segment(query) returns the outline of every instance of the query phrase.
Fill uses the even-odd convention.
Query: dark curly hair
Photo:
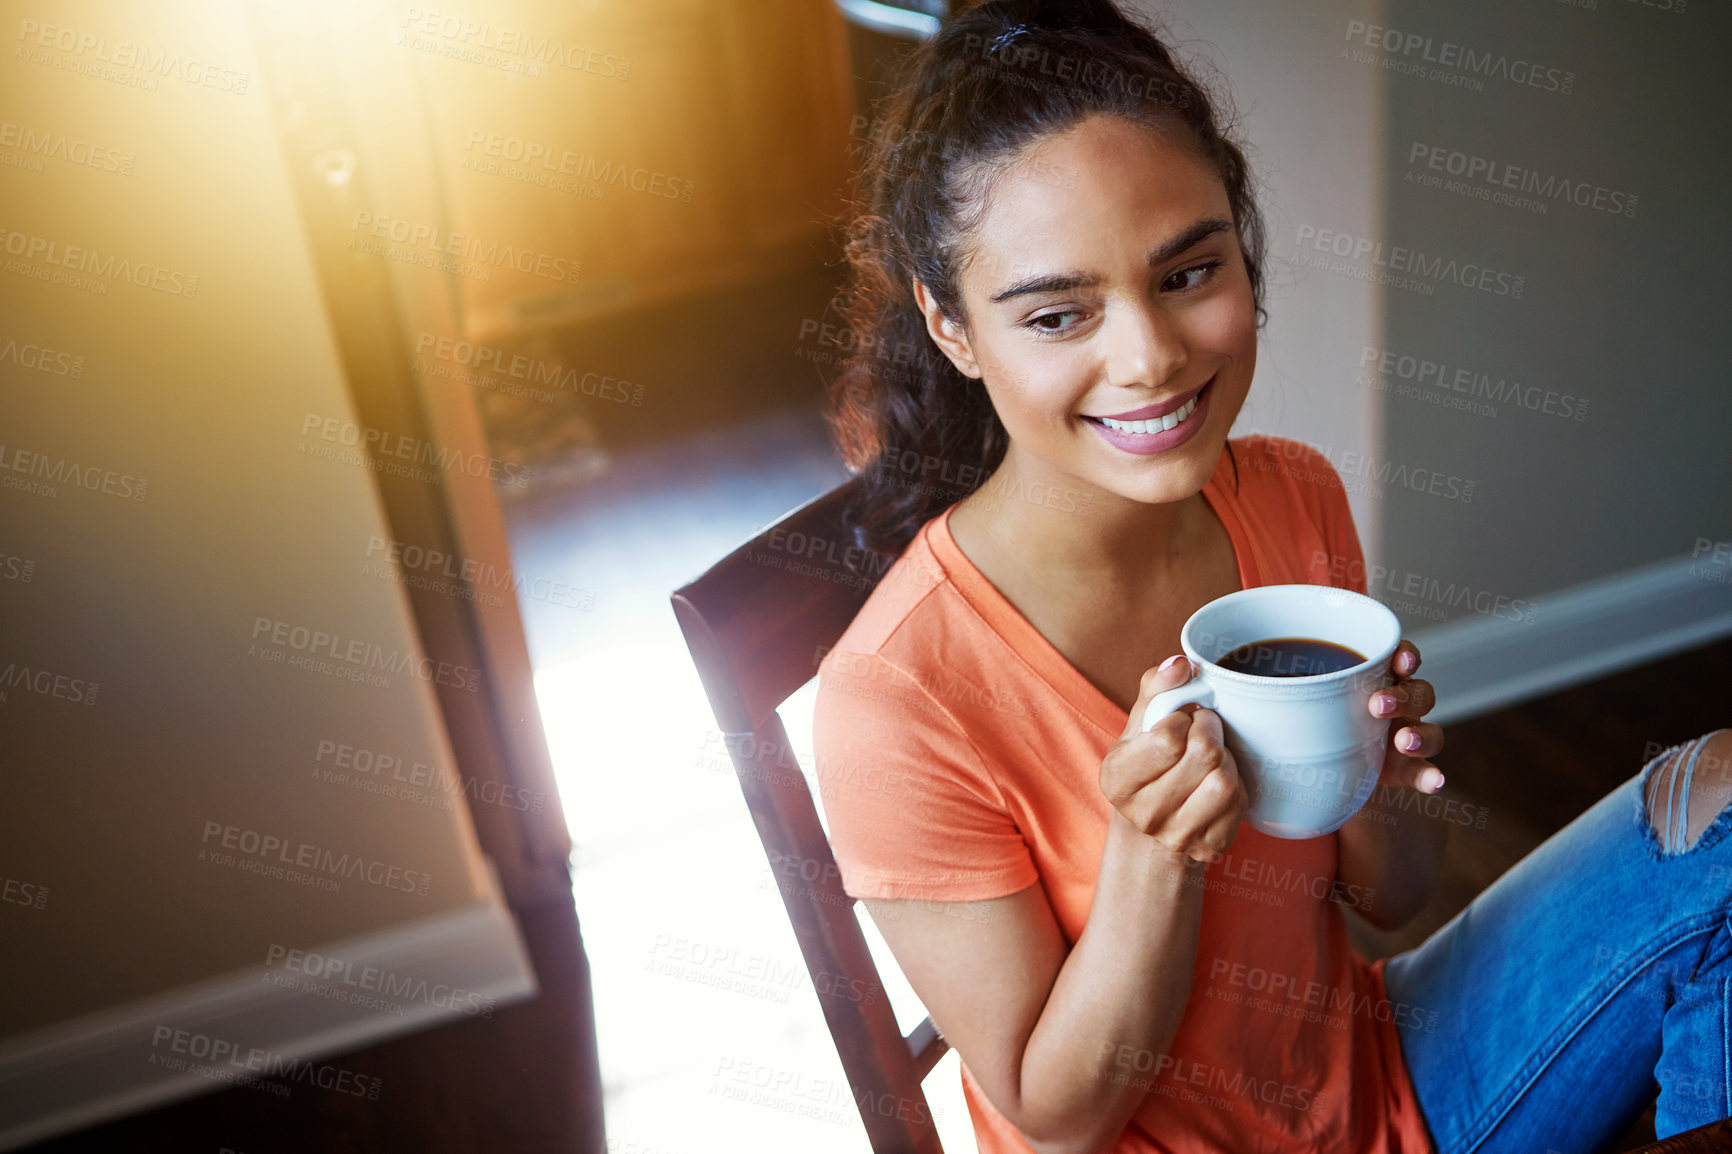
[[[1093,114],[1113,114],[1175,139],[1214,166],[1226,189],[1260,324],[1267,318],[1262,306],[1265,234],[1245,157],[1228,132],[1216,103],[1153,31],[1123,14],[1111,0],[991,0],[954,16],[906,58],[899,88],[884,103],[866,149],[845,246],[850,282],[839,300],[847,358],[832,385],[832,429],[845,462],[861,478],[859,496],[845,516],[856,546],[887,558],[900,554],[925,522],[978,488],[1002,460],[1009,440],[982,383],[959,372],[931,341],[910,283],[918,278],[947,317],[967,325],[959,284],[963,244],[980,217],[989,180],[1026,147]]]

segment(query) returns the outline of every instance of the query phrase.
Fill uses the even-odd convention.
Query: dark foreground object
[[[330,1063],[383,1080],[377,1102],[300,1083],[284,1098],[252,1088],[235,1088],[182,1102],[27,1148],[31,1154],[184,1154],[188,1152],[250,1154],[372,1154],[396,1150],[426,1154],[604,1154],[602,1106],[588,970],[575,911],[568,897],[515,911],[542,991],[536,998],[498,1009],[491,1018],[457,1022],[333,1058]]]

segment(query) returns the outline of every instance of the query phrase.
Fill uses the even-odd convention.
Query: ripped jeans
[[[1385,974],[1389,1000],[1440,1013],[1433,1033],[1397,1024],[1406,1064],[1438,1154],[1590,1154],[1617,1137],[1658,1097],[1655,1129],[1660,1138],[1732,1115],[1732,821],[1732,807],[1722,808],[1687,848],[1678,815],[1688,798],[1681,770],[1707,737],[1668,749],[1519,862],[1419,947],[1389,959]],[[1717,775],[1732,773],[1728,759],[1709,758]],[[1703,787],[1704,770],[1696,765],[1694,787]]]

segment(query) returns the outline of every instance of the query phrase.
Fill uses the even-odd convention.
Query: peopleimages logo
[[[404,43],[408,36],[438,37],[456,47],[485,50],[512,57],[520,57],[539,65],[554,64],[571,71],[588,73],[606,79],[625,81],[629,77],[632,59],[575,43],[569,44],[550,36],[527,30],[495,26],[489,22],[469,19],[446,12],[409,7],[403,21]]]
[[[358,878],[372,886],[427,896],[433,874],[366,857],[299,841],[214,820],[205,821],[198,859],[220,866],[240,866],[244,871],[289,880],[337,893],[343,880]]]
[[[1590,405],[1587,399],[1501,377],[1493,378],[1487,373],[1441,361],[1363,345],[1359,365],[1361,370],[1357,383],[1371,385],[1391,379],[1411,383],[1415,388],[1461,394],[1465,398],[1476,398],[1577,421],[1585,420]]]
[[[1613,215],[1635,217],[1640,198],[1633,194],[1554,174],[1543,174],[1535,169],[1415,140],[1410,144],[1408,163],[1424,170],[1409,169],[1404,180],[1544,214],[1552,204],[1560,202]],[[1461,179],[1447,182],[1433,173]]]
[[[35,560],[0,551],[0,580],[10,580],[22,583],[31,583],[36,566]]]
[[[44,910],[49,893],[49,887],[0,875],[0,903],[12,904],[39,911]]]
[[[358,1074],[346,1069],[296,1058],[229,1039],[165,1025],[155,1025],[151,1042],[152,1050],[165,1049],[169,1055],[152,1053],[148,1063],[176,1071],[187,1070],[239,1085],[266,1078],[284,1082],[300,1083],[376,1101],[382,1089],[382,1078]]]
[[[10,362],[20,367],[51,375],[67,377],[71,379],[82,379],[86,357],[32,343],[21,344],[15,338],[5,338],[0,345],[0,363]]]
[[[1447,282],[1493,295],[1522,299],[1526,277],[1474,262],[1464,262],[1415,249],[1305,224],[1299,227],[1295,239],[1300,263],[1342,274],[1382,280],[1382,269],[1402,276],[1390,280],[1412,281],[1429,293],[1429,284]],[[1343,259],[1332,263],[1309,256],[1307,248]],[[1360,262],[1368,261],[1372,269],[1366,269]],[[1395,287],[1412,287],[1405,283]]]
[[[439,361],[503,375],[556,389],[562,389],[603,400],[642,406],[644,394],[644,385],[592,371],[580,372],[556,363],[494,347],[437,335],[423,330],[417,336],[415,350],[418,355],[430,355]],[[552,393],[543,393],[534,399],[556,399]]]
[[[315,659],[325,656],[343,664],[352,672],[363,675],[349,679],[364,680],[376,670],[382,673],[405,673],[427,682],[473,692],[480,687],[481,670],[432,659],[398,649],[387,650],[378,644],[292,623],[260,616],[255,618],[248,655],[255,656],[295,655],[303,660],[292,663],[307,668],[330,665]],[[331,672],[331,668],[314,668],[314,671]]]
[[[1382,486],[1393,487],[1471,503],[1476,489],[1476,481],[1430,468],[1413,466],[1386,458],[1379,460],[1371,454],[1356,450],[1343,450],[1326,444],[1313,446],[1284,438],[1275,444],[1283,461],[1260,458],[1246,462],[1246,467],[1268,472],[1280,472],[1303,482],[1341,488],[1350,493],[1375,497],[1383,496]],[[1322,455],[1333,471],[1310,468],[1301,463],[1314,450]],[[1247,435],[1278,436],[1263,430],[1250,430]]]
[[[428,442],[407,434],[361,425],[340,418],[307,412],[300,427],[303,438],[316,434],[318,438],[333,445],[360,450],[353,461],[345,462],[381,466],[395,463],[385,458],[429,466],[439,471],[409,470],[410,474],[422,474],[415,479],[436,481],[447,473],[457,471],[476,479],[482,478],[505,485],[520,486],[527,484],[533,467],[495,458],[482,453]],[[309,455],[335,457],[334,453],[316,451]],[[307,453],[307,443],[304,439],[299,451]]]
[[[59,485],[68,485],[126,500],[144,501],[150,484],[145,478],[92,464],[83,464],[68,458],[0,443],[0,486],[34,493],[51,498],[57,496]]]
[[[1114,1084],[1127,1085],[1221,1109],[1234,1109],[1234,1098],[1306,1113],[1324,1106],[1323,1097],[1316,1088],[1260,1078],[1248,1070],[1231,1070],[1203,1062],[1108,1041],[1102,1044],[1096,1060],[1103,1064],[1109,1059],[1120,1071],[1106,1076]]]
[[[1349,19],[1344,38],[1349,44],[1342,54],[1357,46],[1385,54],[1384,65],[1394,72],[1425,76],[1432,79],[1497,79],[1564,95],[1571,94],[1576,76],[1575,72],[1422,34]]]
[[[452,232],[425,224],[357,210],[352,221],[351,231],[417,249],[424,246],[433,255],[455,257],[498,268],[509,268],[519,272],[565,283],[578,282],[581,266],[579,261],[505,243],[484,241],[475,236]]]
[[[77,58],[80,67],[71,71],[97,70],[91,74],[101,75],[100,65],[136,70],[152,78],[175,78],[192,85],[238,95],[246,94],[250,78],[249,73],[182,56],[178,51],[156,49],[122,40],[110,44],[107,36],[24,18],[20,22],[17,40],[27,47],[50,48]]]
[[[465,151],[472,154],[478,147],[483,157],[518,163],[530,168],[539,167],[558,176],[569,176],[601,186],[612,184],[658,198],[690,203],[695,189],[695,183],[659,171],[605,159],[599,161],[595,155],[575,152],[546,143],[477,128],[468,131]],[[466,158],[462,167],[475,171],[491,172]]]
[[[1702,564],[1693,564],[1689,572],[1693,576],[1715,583],[1723,584],[1732,583],[1732,541],[1717,541],[1707,538],[1697,537],[1689,558],[1694,562],[1706,555],[1709,561]]]
[[[21,258],[14,272],[48,274],[48,270],[35,263],[92,275],[103,279],[88,283],[88,287],[106,293],[105,281],[115,281],[186,298],[196,297],[199,281],[196,275],[119,255],[18,231],[0,229],[0,249],[7,255]],[[48,279],[46,275],[39,275],[38,279]]]
[[[1370,995],[1285,973],[1217,957],[1211,961],[1209,978],[1212,983],[1225,978],[1225,984],[1264,995],[1278,1004],[1283,1001],[1319,1007],[1324,1013],[1349,1015],[1361,1014],[1379,1021],[1391,1021],[1411,1029],[1433,1033],[1440,1019],[1440,1012],[1384,999],[1372,999]]]
[[[16,150],[36,160],[53,159],[77,166],[84,166],[124,175],[132,174],[135,157],[132,152],[78,138],[71,138],[62,132],[4,121],[0,123],[0,147]]]
[[[19,690],[76,704],[95,705],[99,686],[96,682],[28,664],[9,662],[0,672],[0,702],[6,699],[6,690]]]
[[[1449,619],[1440,611],[1445,608],[1472,612],[1484,616],[1531,625],[1537,618],[1538,608],[1534,601],[1504,595],[1456,581],[1445,582],[1438,578],[1378,564],[1368,564],[1318,550],[1312,553],[1312,567],[1326,567],[1331,580],[1364,582],[1368,595],[1382,599],[1387,595],[1391,608],[1402,609],[1439,621]]]
[[[1086,55],[1058,53],[1038,44],[968,33],[964,38],[964,54],[976,56],[1000,67],[1000,75],[1023,86],[1075,91],[1083,89],[1112,91],[1136,100],[1159,102],[1182,108],[1190,105],[1190,89],[1170,78],[1130,73]]]
[[[387,557],[392,566],[414,575],[445,578],[471,590],[471,595],[493,591],[511,591],[517,596],[570,608],[588,610],[594,607],[595,590],[577,588],[566,582],[548,578],[532,578],[508,568],[502,570],[490,562],[451,554],[370,534],[366,554],[369,562],[379,556]],[[450,592],[461,587],[452,586],[439,591]],[[488,604],[502,604],[502,599],[495,599]]]
[[[401,1015],[403,1002],[417,1002],[440,1009],[486,1018],[491,1017],[496,999],[488,995],[375,966],[336,956],[272,943],[267,950],[266,966],[281,971],[293,980],[277,979],[272,983],[298,989],[304,978],[314,994],[341,992],[342,1000],[372,1008],[392,1010]]]

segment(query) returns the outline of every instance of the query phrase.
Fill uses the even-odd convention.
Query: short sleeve
[[[958,901],[984,900],[1019,892],[1039,879],[1029,848],[992,774],[953,716],[922,688],[918,678],[878,655],[837,650],[827,655],[821,667],[813,723],[815,769],[831,844],[846,892],[858,898]]]

